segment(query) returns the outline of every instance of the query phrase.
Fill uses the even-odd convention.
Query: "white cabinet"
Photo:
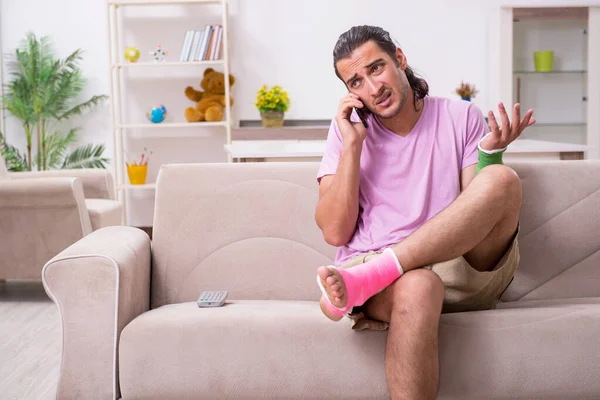
[[[524,112],[531,107],[535,110],[536,124],[526,129],[521,139],[557,142],[567,145],[586,145],[585,158],[600,158],[600,90],[599,86],[600,62],[600,7],[547,7],[527,8],[506,6],[499,9],[492,24],[490,62],[490,95],[506,104],[520,103]],[[535,67],[534,53],[538,51],[553,51],[552,68],[540,70]]]

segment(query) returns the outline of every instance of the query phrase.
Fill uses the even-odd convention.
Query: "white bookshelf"
[[[205,67],[216,66],[220,66],[224,65],[224,60],[210,60],[208,61],[199,61],[177,62],[170,61],[160,62],[147,62],[125,63],[119,63],[112,66],[114,68],[125,68],[129,69],[146,68],[177,67],[186,66],[197,66]]]
[[[191,123],[165,122],[158,124],[145,124],[141,123],[131,124],[121,124],[117,125],[117,129],[138,129],[136,128],[144,129],[161,130],[175,128],[193,129],[215,127],[227,127],[229,123],[222,121],[220,122],[197,122]]]
[[[128,95],[126,80],[137,78],[136,72],[142,76],[158,71],[158,79],[164,80],[177,78],[183,69],[194,76],[201,77],[206,68],[214,68],[229,77],[230,72],[228,0],[107,0],[107,22],[110,80],[110,105],[111,125],[114,149],[113,165],[116,193],[123,206],[123,223],[128,224],[127,206],[128,192],[144,192],[153,191],[156,187],[150,168],[144,185],[134,185],[129,182],[126,165],[128,149],[126,147],[127,139],[156,138],[174,139],[170,143],[176,143],[177,138],[205,138],[223,135],[227,144],[231,144],[232,118],[230,101],[231,91],[229,79],[225,79],[225,96],[227,100],[222,121],[189,123],[183,119],[183,109],[171,109],[167,106],[168,115],[174,114],[183,121],[173,121],[169,118],[161,123],[155,123],[137,118],[128,118],[126,99]],[[136,62],[127,62],[124,57],[124,49],[131,44],[124,42],[125,26],[127,19],[120,15],[128,8],[154,8],[155,13],[162,16],[162,10],[169,9],[177,11],[186,10],[186,7],[201,7],[208,4],[215,10],[219,10],[220,21],[213,23],[221,25],[222,31],[220,59],[214,60],[190,61],[179,62],[179,52],[181,48],[170,48],[166,61],[147,61],[143,49],[140,48],[141,58]],[[181,46],[187,30],[192,29],[200,30],[205,26],[199,22],[198,26],[181,26]],[[228,162],[233,161],[228,154]],[[164,20],[170,23],[167,15]],[[174,31],[180,28],[174,25]],[[189,102],[188,106],[193,106],[193,102]]]
[[[121,189],[136,190],[153,190],[157,187],[155,183],[154,183],[149,184],[136,185],[128,184],[121,184],[117,185],[117,188]]]

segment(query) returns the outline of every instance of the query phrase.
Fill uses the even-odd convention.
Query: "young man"
[[[437,342],[440,312],[492,309],[512,279],[519,262],[518,225],[521,202],[521,188],[518,176],[501,162],[502,151],[528,126],[535,122],[530,109],[520,121],[520,107],[515,105],[511,124],[503,105],[499,105],[501,128],[490,110],[490,133],[479,109],[472,103],[428,96],[428,84],[413,73],[401,49],[397,48],[386,31],[378,27],[357,26],[341,35],[333,52],[335,73],[350,91],[341,101],[328,135],[326,150],[318,174],[320,198],[316,211],[316,220],[327,242],[339,247],[335,265],[318,267],[316,280],[322,290],[321,309],[328,318],[336,321],[347,315],[353,319],[353,328],[389,329],[386,350],[386,371],[391,398],[435,398],[439,380]],[[354,108],[366,111],[365,124],[358,117]]]

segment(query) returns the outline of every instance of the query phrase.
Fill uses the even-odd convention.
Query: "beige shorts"
[[[441,279],[444,284],[444,299],[442,313],[483,310],[494,309],[501,296],[511,282],[518,267],[520,260],[518,237],[518,230],[511,245],[500,261],[492,270],[482,272],[475,269],[462,256],[445,262],[434,264],[424,267],[436,273]],[[352,321],[352,329],[361,330],[361,329],[386,330],[389,326],[387,322],[371,320],[363,313],[360,307],[354,307],[348,316]],[[377,252],[373,251],[355,256],[340,266],[340,268],[346,268],[366,262],[381,252],[383,250]]]

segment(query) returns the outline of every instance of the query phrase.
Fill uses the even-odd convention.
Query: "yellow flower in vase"
[[[258,91],[255,106],[260,112],[263,126],[268,127],[279,127],[283,126],[284,113],[289,109],[290,103],[287,91],[286,93],[281,86],[276,85],[269,89],[267,85],[263,85]]]

